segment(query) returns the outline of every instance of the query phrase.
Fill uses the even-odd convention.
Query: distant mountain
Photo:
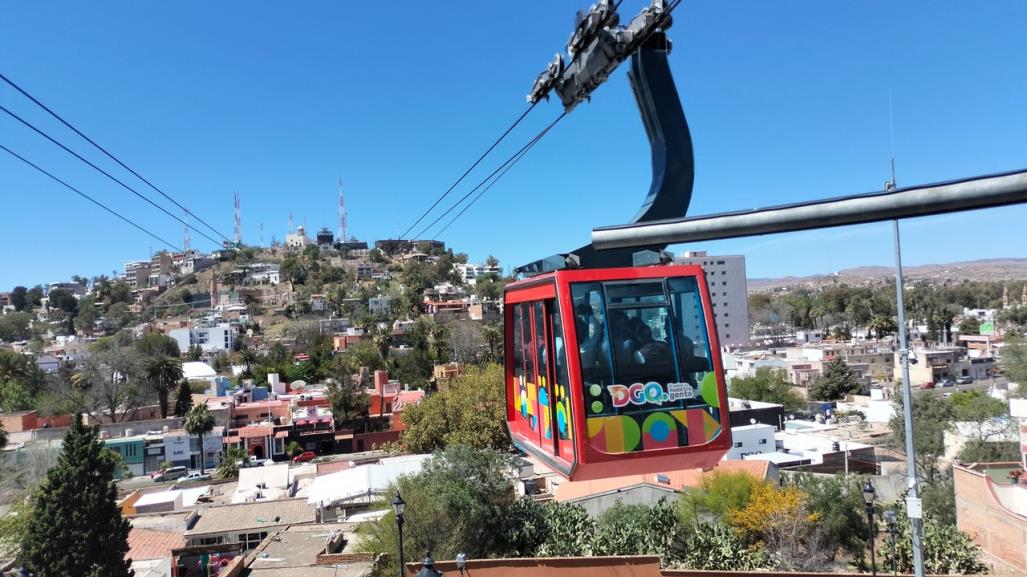
[[[960,282],[964,280],[995,281],[1007,280],[1020,281],[1027,279],[1027,259],[1006,258],[1002,259],[986,259],[944,264],[934,264],[903,267],[904,278],[911,280],[932,280],[940,282]],[[751,293],[786,287],[804,286],[812,288],[834,282],[842,282],[853,285],[876,283],[882,280],[894,278],[894,268],[883,266],[865,266],[841,270],[833,275],[815,275],[803,277],[792,276],[773,279],[764,278],[748,279],[748,288]]]

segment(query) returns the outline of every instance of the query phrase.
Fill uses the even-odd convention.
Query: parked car
[[[151,480],[158,482],[169,481],[179,479],[188,475],[189,473],[188,469],[183,466],[174,466],[162,471],[154,471],[151,475]]]
[[[963,376],[965,377],[960,377],[955,380],[956,384],[972,384],[974,381],[973,377],[969,376]]]
[[[934,389],[935,387],[935,383],[933,382],[927,382],[921,385],[922,390],[923,389]]]
[[[316,458],[316,454],[312,451],[306,451],[296,456],[292,460],[293,463],[304,463],[309,462]]]
[[[941,388],[942,387],[950,387],[955,386],[956,382],[954,379],[949,378],[944,380],[940,383]]]
[[[209,474],[202,474],[199,472],[194,471],[183,477],[178,480],[181,482],[188,482],[195,481],[208,480],[211,478]]]

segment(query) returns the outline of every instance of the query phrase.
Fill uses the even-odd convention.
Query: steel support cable
[[[51,109],[30,94],[0,72],[0,79],[8,84],[48,113],[64,125],[139,179],[179,208],[225,240],[231,242],[229,238],[214,228],[201,218],[171,197],[105,149],[76,128]]]
[[[421,215],[404,233],[399,236],[399,241],[403,238],[412,230],[458,185],[482,162],[487,155],[491,153],[520,122],[533,110],[537,103],[533,103],[514,121],[486,151],[428,208]]]
[[[545,134],[554,126],[567,115],[567,111],[563,113],[504,162],[493,171],[474,187],[441,214],[431,223],[421,230],[417,237],[422,236],[483,186],[491,179],[513,162],[516,157],[530,148]]]
[[[181,251],[180,248],[165,240],[114,210],[64,181],[32,162],[21,156],[0,143],[0,148],[14,157],[88,200],[103,209],[144,233],[166,245],[175,251]]]
[[[529,142],[529,145],[516,155],[514,159],[483,189],[441,229],[435,234],[432,240],[436,240],[448,228],[503,177],[516,163],[528,153],[531,149],[557,122],[554,122],[542,132]]]
[[[172,218],[185,226],[189,226],[187,222],[177,216],[117,178],[47,134],[5,107],[0,104],[0,111],[4,112],[56,145],[96,170]],[[221,242],[213,238],[199,230],[195,230],[202,236],[206,238],[215,244],[220,246]]]

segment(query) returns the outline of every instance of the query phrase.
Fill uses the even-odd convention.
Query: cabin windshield
[[[650,420],[645,416],[657,412],[670,414],[674,410],[710,408],[718,403],[709,396],[717,394],[715,383],[711,390],[702,386],[710,370],[710,347],[698,284],[695,278],[689,276],[641,280],[575,283],[571,285],[586,413],[588,419],[630,415],[639,427]],[[607,445],[607,452],[620,452],[642,449],[642,443],[627,442],[621,451]],[[675,446],[688,445],[687,432]],[[618,418],[618,423],[632,429],[632,424]]]

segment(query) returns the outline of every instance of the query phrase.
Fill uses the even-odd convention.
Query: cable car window
[[[571,285],[572,300],[574,304],[574,318],[584,398],[587,415],[602,414],[607,410],[609,396],[606,388],[614,383],[609,345],[605,336],[606,326],[605,307],[603,303],[602,286],[598,283],[575,283]]]
[[[675,336],[679,342],[678,351],[678,362],[684,373],[684,378],[693,385],[701,382],[710,369],[710,356],[709,341],[705,324],[705,318],[696,280],[692,278],[672,278],[667,280],[676,321]]]
[[[636,281],[628,283],[609,283],[605,285],[607,301],[611,306],[626,304],[651,302],[658,303],[666,303],[666,297],[662,281],[648,282],[641,282]]]
[[[520,305],[515,305],[513,313],[513,341],[511,345],[513,362],[513,374],[515,378],[519,378],[524,375],[523,366],[523,358],[522,341],[523,333],[522,329],[523,315],[523,310]]]
[[[537,385],[538,381],[536,377],[535,366],[535,351],[536,349],[532,331],[531,318],[530,303],[521,303],[516,306],[522,310],[523,325],[522,329],[523,333],[523,355],[525,363],[525,379],[530,383]]]
[[[571,430],[572,424],[570,416],[571,402],[568,390],[570,383],[567,363],[566,342],[562,325],[558,301],[552,301],[550,319],[553,331],[554,350],[554,364],[556,381],[553,386],[553,393],[556,410],[556,427],[559,440],[567,440],[571,438]]]

